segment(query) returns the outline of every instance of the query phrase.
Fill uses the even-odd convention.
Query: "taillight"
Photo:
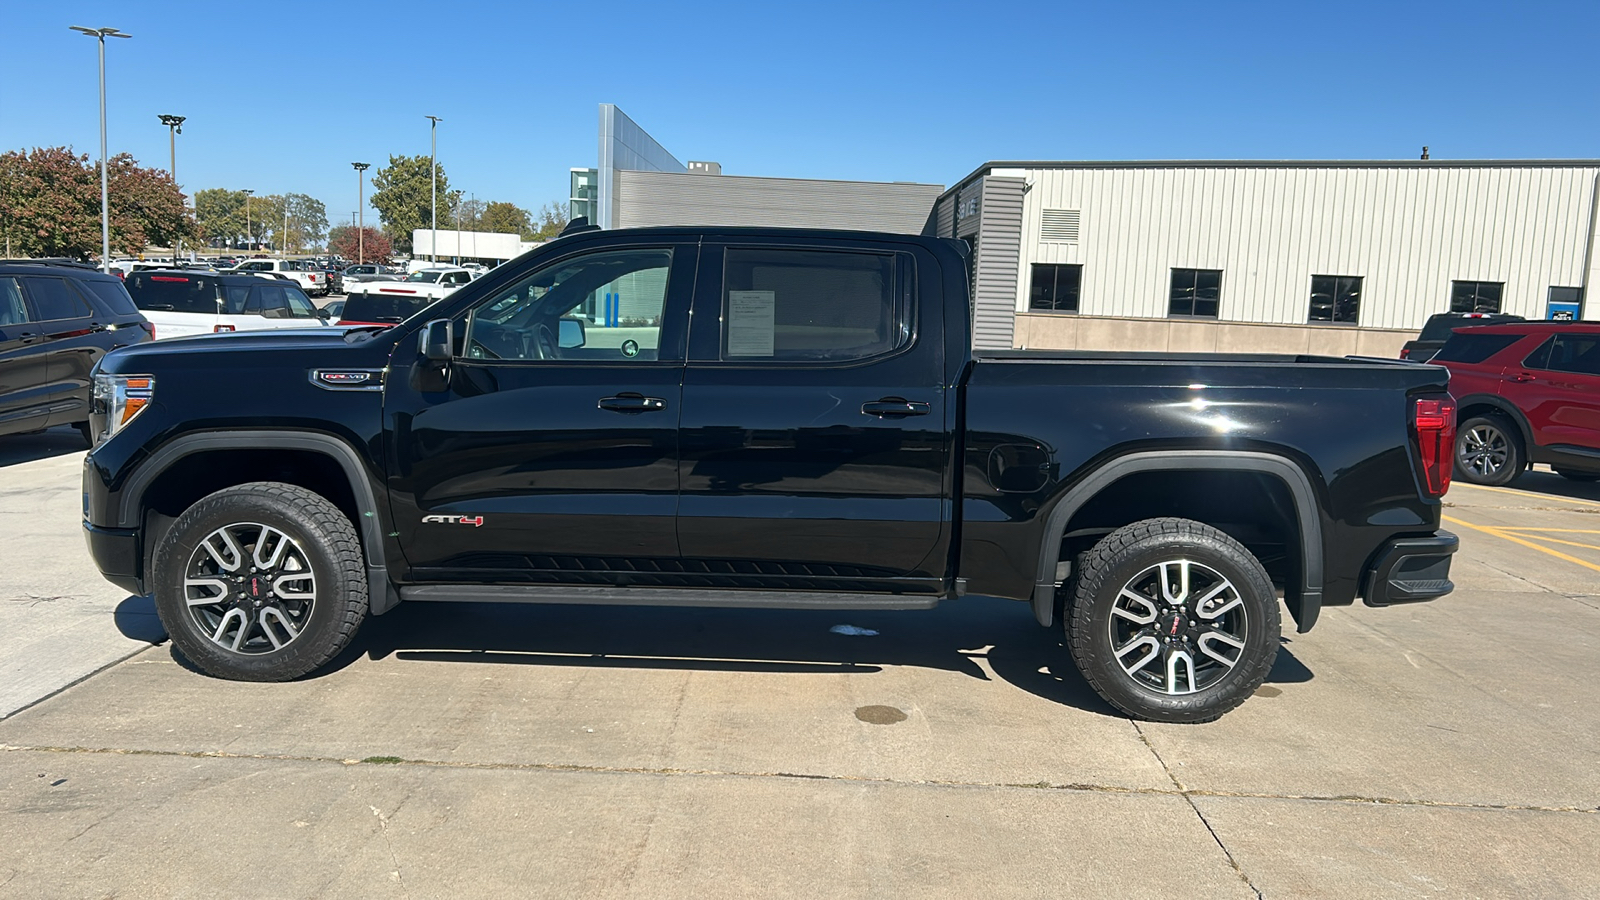
[[[1402,348],[1399,355],[1399,359],[1410,359],[1411,350],[1410,348]]]
[[[233,332],[236,330],[235,326],[227,324],[219,324],[214,326],[213,333],[226,333]]]
[[[1456,424],[1456,405],[1452,398],[1437,399],[1420,399],[1416,401],[1414,417],[1419,446],[1421,465],[1428,497],[1441,497],[1447,492],[1451,482]]]
[[[156,336],[156,330],[154,324],[146,321],[140,323],[140,327],[147,332],[152,340],[154,340]]]

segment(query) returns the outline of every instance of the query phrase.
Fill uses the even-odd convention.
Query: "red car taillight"
[[[1400,353],[1399,356],[1400,359],[1409,359],[1411,351],[1411,348],[1403,348]]]
[[[156,330],[154,324],[146,321],[140,323],[140,327],[147,332],[152,340],[154,340],[156,336]]]
[[[219,324],[214,326],[214,333],[228,333],[233,332],[236,330],[235,326],[226,324]]]
[[[1421,465],[1428,497],[1441,497],[1447,492],[1451,482],[1456,424],[1456,405],[1452,398],[1438,399],[1420,399],[1416,401],[1414,416],[1419,445]]]

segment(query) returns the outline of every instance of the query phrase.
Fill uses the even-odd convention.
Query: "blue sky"
[[[681,159],[720,160],[726,174],[953,183],[988,159],[1414,158],[1426,143],[1436,158],[1600,157],[1600,76],[1594,53],[1600,3],[1162,3],[808,3],[283,2],[249,8],[235,4],[10,1],[2,18],[7,50],[0,57],[0,150],[66,143],[95,155],[98,142],[95,43],[67,26],[115,26],[135,37],[108,42],[109,146],[164,168],[169,152],[160,112],[189,116],[178,146],[178,175],[187,191],[215,187],[310,193],[327,203],[330,221],[346,221],[356,206],[353,160],[384,164],[390,154],[428,153],[428,114],[440,115],[439,155],[454,188],[531,208],[566,197],[568,168],[595,164],[598,103],[615,102]]]

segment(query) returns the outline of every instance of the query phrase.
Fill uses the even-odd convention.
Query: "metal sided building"
[[[979,346],[1073,349],[1273,352],[1394,356],[1431,314],[1444,311],[1499,311],[1539,319],[1581,310],[1596,318],[1594,285],[1600,284],[1600,160],[1416,161],[1336,161],[990,162],[941,195],[927,226],[930,233],[973,240],[975,341]]]

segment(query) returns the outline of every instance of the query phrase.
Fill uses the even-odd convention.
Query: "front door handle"
[[[630,414],[659,411],[664,410],[667,404],[664,399],[644,396],[637,393],[628,392],[614,396],[602,398],[598,402],[598,408],[621,413]]]
[[[906,400],[898,397],[888,397],[863,403],[861,410],[863,414],[877,416],[881,418],[896,418],[925,415],[932,411],[928,402]]]
[[[1536,376],[1526,372],[1522,372],[1512,377],[1510,380],[1516,383],[1527,383],[1536,380]]]

